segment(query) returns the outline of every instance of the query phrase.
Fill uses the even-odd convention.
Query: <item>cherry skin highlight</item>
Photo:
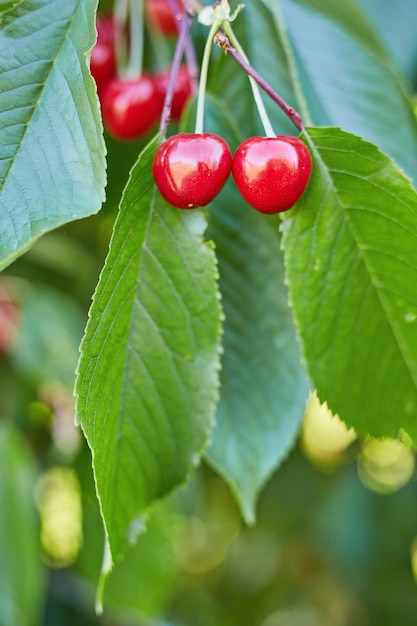
[[[110,134],[116,138],[126,140],[139,138],[148,132],[158,120],[162,111],[163,99],[151,76],[144,74],[137,80],[116,78],[110,81],[105,87],[101,95],[101,105],[104,125]]]
[[[155,182],[161,194],[167,202],[178,208],[185,209],[191,209],[207,205],[216,197],[226,182],[231,170],[232,158],[229,146],[221,136],[208,133],[196,134],[181,133],[171,137],[162,144],[156,152],[153,164],[153,174]]]
[[[175,84],[172,102],[171,113],[171,119],[178,121],[180,118],[185,106],[192,95],[192,82],[187,68],[185,65],[181,65],[179,69]],[[171,70],[170,68],[157,72],[154,77],[157,87],[161,93],[161,94],[164,99],[169,83]]]
[[[237,187],[243,197],[252,207],[261,212],[271,214],[289,210],[300,199],[306,188],[310,178],[312,167],[311,155],[307,147],[299,138],[291,136],[279,136],[275,137],[252,137],[243,142],[237,149],[233,160],[232,173]]]
[[[145,5],[145,12],[147,23],[157,32],[167,37],[171,37],[178,34],[178,23],[177,16],[172,12],[170,4],[167,0],[146,0]],[[183,14],[183,9],[180,8],[179,17]]]

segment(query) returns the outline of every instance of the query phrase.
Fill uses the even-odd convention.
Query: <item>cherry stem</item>
[[[122,75],[122,71],[125,67],[127,55],[127,50],[125,32],[129,11],[129,4],[130,0],[116,0],[115,2],[113,15],[115,26],[115,38],[114,42],[116,59],[117,73],[118,77]]]
[[[202,134],[204,126],[204,107],[206,90],[208,70],[209,61],[211,53],[213,41],[218,30],[222,22],[215,20],[211,26],[205,45],[201,67],[198,91],[197,106],[195,132],[197,134]]]
[[[199,68],[193,43],[191,37],[187,35],[185,47],[185,54],[187,67],[191,82],[192,93],[193,95],[197,92],[199,77]],[[190,16],[194,18],[195,11],[190,1],[188,0],[184,0],[183,5],[184,5],[185,13]]]
[[[258,85],[251,75],[248,75],[254,99],[265,133],[267,137],[276,137],[276,134],[272,126],[261,95]],[[226,33],[229,39],[229,43],[233,44],[234,48],[243,60],[243,61],[249,65],[248,59],[242,47],[236,37],[229,22],[223,22],[223,29]]]
[[[180,66],[186,43],[189,38],[189,32],[191,25],[193,16],[190,13],[186,12],[179,22],[179,35],[176,46],[174,55],[171,66],[170,77],[168,86],[164,101],[160,124],[160,131],[165,138],[171,114],[172,102],[175,86]]]
[[[130,52],[129,61],[126,74],[129,79],[139,79],[141,75],[143,62],[143,15],[144,13],[143,0],[130,0]]]
[[[185,46],[185,53],[188,72],[191,80],[192,91],[193,95],[197,91],[199,74],[198,65],[194,48],[191,38],[187,35]],[[171,11],[176,20],[178,31],[180,31],[180,24],[184,13],[194,17],[195,11],[190,0],[167,0]]]
[[[218,32],[214,40],[217,45],[225,50],[235,61],[270,97],[283,111],[295,125],[299,132],[303,132],[304,128],[301,117],[298,112],[296,112],[294,108],[287,104],[285,100],[269,85],[237,50],[231,43],[229,38],[224,32]]]

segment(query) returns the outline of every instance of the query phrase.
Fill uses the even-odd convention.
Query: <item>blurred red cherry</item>
[[[182,3],[177,1],[173,5],[177,4],[179,10],[177,15],[172,10],[169,0],[145,0],[145,11],[147,23],[156,31],[165,36],[169,37],[177,35],[178,31],[178,20],[184,12]]]
[[[179,120],[184,109],[189,99],[191,98],[193,89],[190,75],[186,66],[180,66],[176,80],[174,90],[171,111],[171,119],[175,120]],[[165,98],[170,79],[171,69],[170,68],[160,71],[155,74],[155,82],[163,98]]]
[[[128,140],[137,139],[144,135],[154,126],[161,114],[163,99],[152,77],[143,73],[140,78],[135,80],[119,78],[115,78],[107,84],[101,95],[101,105],[104,125],[110,134],[117,139]]]

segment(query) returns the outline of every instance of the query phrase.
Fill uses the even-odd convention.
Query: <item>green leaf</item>
[[[291,300],[309,371],[321,399],[350,426],[354,426],[359,433],[371,433],[377,436],[396,436],[404,428],[417,442],[417,300],[415,286],[417,282],[417,194],[400,170],[372,144],[339,129],[309,129],[311,139],[307,138],[314,157],[314,169],[309,189],[297,207],[289,214],[284,223],[284,246]]]
[[[13,8],[23,0],[0,0],[0,15],[12,9]]]
[[[98,211],[104,198],[105,172],[105,150],[95,87],[88,68],[88,53],[95,40],[94,15],[97,0],[27,0],[3,15],[0,25],[0,138],[2,149],[0,164],[0,192],[1,214],[0,243],[0,270],[30,246],[42,234],[66,222],[86,216]]]
[[[33,626],[39,623],[41,607],[43,600],[44,572],[42,567],[38,524],[33,493],[35,474],[34,464],[17,432],[8,422],[0,421],[0,473],[2,478],[0,482],[0,549],[2,565],[0,571],[0,613],[2,626]]]
[[[224,190],[213,202],[210,208],[208,236],[214,239],[219,264],[220,288],[225,315],[220,400],[211,446],[206,454],[209,461],[231,486],[247,522],[254,522],[256,500],[265,482],[287,454],[297,437],[309,390],[297,342],[284,279],[283,257],[280,249],[279,220],[265,217],[248,206],[237,191],[234,182],[230,179]],[[231,124],[226,102],[219,98],[208,97],[206,103],[206,122],[211,131],[221,135],[233,146],[243,139]]]
[[[96,291],[83,343],[76,387],[78,416],[93,453],[96,484],[113,559],[122,554],[141,529],[141,518],[151,504],[185,481],[190,471],[198,462],[212,428],[218,396],[220,309],[216,282],[217,270],[213,250],[201,240],[207,223],[200,211],[180,211],[167,205],[155,191],[151,168],[158,137],[141,155],[133,170],[123,196],[109,254]]]

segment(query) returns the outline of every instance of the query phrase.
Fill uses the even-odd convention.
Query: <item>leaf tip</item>
[[[255,506],[253,502],[249,502],[239,501],[239,505],[241,510],[242,517],[247,526],[254,526],[256,523],[256,515]]]
[[[112,558],[109,541],[106,532],[104,546],[102,566],[98,583],[95,601],[95,610],[97,615],[99,616],[103,614],[103,600],[106,583],[113,566]]]

